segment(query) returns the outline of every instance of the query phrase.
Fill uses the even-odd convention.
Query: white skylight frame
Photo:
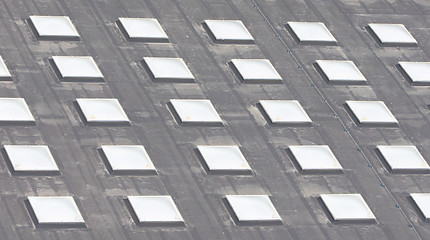
[[[52,60],[55,65],[56,69],[57,70],[62,81],[78,81],[89,82],[93,81],[98,82],[103,81],[104,77],[98,66],[94,60],[91,56],[53,56]]]
[[[429,220],[430,218],[430,193],[411,193],[410,196],[420,211],[425,220]]]
[[[84,117],[87,124],[129,124],[130,122],[128,117],[119,102],[117,98],[77,98],[76,101]]]
[[[357,67],[352,61],[332,60],[317,60],[316,63],[321,70],[324,76],[329,83],[348,84],[365,84],[367,80],[361,72]]]
[[[323,44],[335,44],[338,42],[325,25],[324,23],[320,22],[297,22],[291,21],[287,23],[289,28],[290,28],[295,36],[301,43],[318,44],[322,43]]]
[[[224,146],[220,145],[216,146],[207,145],[205,146],[197,146],[197,150],[198,150],[204,162],[208,169],[212,173],[250,173],[252,170],[250,166],[238,146]]]
[[[430,166],[415,146],[411,145],[396,145],[384,146],[378,145],[377,148],[383,159],[393,173],[411,173],[415,172],[419,173],[424,172],[430,172]]]
[[[31,209],[35,216],[36,220],[36,225],[61,225],[75,225],[84,226],[85,222],[79,209],[73,197],[71,196],[29,196],[27,199],[29,203]]]
[[[108,167],[113,174],[144,173],[156,174],[156,169],[145,148],[141,145],[102,145],[101,149],[107,161]]]
[[[403,45],[411,45],[416,46],[417,44],[416,40],[403,24],[386,24],[384,23],[380,24],[376,23],[372,23],[367,26],[375,35],[380,44],[387,45],[396,45],[400,46]]]
[[[231,62],[234,67],[240,75],[242,81],[246,83],[282,83],[282,78],[272,64],[268,59],[232,59]]]
[[[376,218],[372,211],[367,204],[361,195],[362,194],[321,194],[320,196],[322,201],[329,212],[331,216],[335,222],[348,221],[367,221],[375,222]]]
[[[4,61],[4,60],[1,55],[0,58],[0,80],[4,81],[5,80],[10,80],[8,81],[12,80],[12,76]]]
[[[238,222],[239,223],[254,223],[275,222],[282,223],[282,219],[269,197],[270,196],[264,195],[225,195],[226,199],[229,205],[233,211]]]
[[[183,82],[194,82],[195,78],[182,58],[175,58],[153,57],[144,57],[143,61],[148,68],[154,80],[162,81]]]
[[[301,105],[297,100],[260,100],[259,103],[272,124],[303,125],[308,125],[312,124],[312,121]]]
[[[167,35],[157,19],[153,18],[119,18],[118,21],[119,24],[123,29],[126,36],[129,40],[136,40],[148,42],[168,42],[169,40]]]
[[[398,121],[388,108],[383,101],[345,101],[348,107],[360,125],[366,126],[398,126]]]
[[[406,76],[406,78],[410,81],[412,85],[430,85],[430,62],[399,62],[399,66],[403,71]]]
[[[301,171],[306,172],[328,172],[335,171],[333,172],[342,171],[343,168],[331,150],[328,145],[292,145],[288,148],[293,156],[295,161],[297,162],[299,166]]]
[[[173,107],[173,109],[178,116],[181,123],[188,124],[202,124],[211,125],[213,124],[218,125],[223,125],[223,122],[217,111],[214,107],[211,101],[206,99],[171,99],[170,103]]]
[[[167,195],[162,195],[158,196],[128,196],[127,199],[130,204],[132,210],[137,219],[137,224],[184,224],[184,220],[176,205],[171,196]]]
[[[216,42],[235,43],[253,43],[255,40],[241,20],[205,20],[204,23],[207,27],[210,33]]]
[[[30,21],[36,32],[37,36],[41,39],[76,40],[81,38],[76,28],[68,16],[36,16],[32,15],[34,16],[30,16]]]
[[[0,98],[0,123],[23,124],[23,123],[28,124],[34,124],[35,120],[24,98]]]
[[[35,173],[33,174],[42,173],[59,173],[59,169],[54,159],[48,146],[44,145],[4,145],[4,148],[12,167],[12,170],[16,173]]]

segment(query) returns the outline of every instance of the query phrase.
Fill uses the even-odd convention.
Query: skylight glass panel
[[[12,167],[14,172],[21,173],[30,172],[28,173],[47,172],[58,172],[59,170],[57,165],[48,147],[44,145],[5,145],[4,147],[7,155]]]
[[[324,204],[327,208],[334,220],[335,221],[375,221],[376,219],[373,213],[364,200],[360,194],[322,194],[321,198]]]
[[[410,45],[415,45],[418,43],[415,39],[405,27],[403,24],[370,24],[368,25],[370,29],[376,36],[380,43],[384,44],[405,45],[403,44]]]
[[[73,197],[69,196],[63,196],[59,197],[55,196],[44,197],[36,196],[31,197],[27,197],[32,210],[36,218],[38,225],[60,225],[79,224],[77,225],[85,224],[84,220],[79,210]]]
[[[384,102],[380,101],[346,101],[347,106],[348,106],[360,124],[367,125],[397,125],[398,122],[394,116],[386,106]]]
[[[430,171],[430,167],[426,161],[415,146],[377,146],[377,148],[388,165],[392,172],[400,172],[404,171],[409,172],[419,171],[417,172],[426,171]]]
[[[113,99],[95,98],[90,99],[78,98],[77,102],[84,116],[87,123],[129,123],[129,119],[117,99]]]
[[[155,80],[168,81],[174,81],[183,82],[181,81],[190,82],[194,82],[194,76],[188,68],[184,61],[180,58],[170,58],[148,57],[144,57],[144,63],[149,69],[152,76]]]
[[[128,196],[128,200],[134,213],[137,217],[138,223],[142,224],[149,223],[183,223],[184,221],[173,200],[170,196]]]
[[[273,66],[269,60],[265,59],[231,59],[233,65],[240,75],[242,79],[240,79],[246,83],[282,83],[282,78]]]
[[[404,72],[407,76],[408,80],[410,80],[412,84],[417,85],[430,85],[430,62],[399,62],[399,65]]]
[[[182,123],[203,123],[208,124],[212,123],[219,124],[224,124],[210,100],[192,99],[173,99],[169,101],[172,105],[179,118]]]
[[[250,172],[251,168],[240,150],[238,146],[198,146],[197,148],[203,159],[210,172],[238,172],[236,171],[245,172]]]
[[[271,221],[278,222],[283,221],[267,195],[227,195],[226,197],[227,201],[232,209],[239,222],[273,222]]]
[[[68,16],[30,16],[30,20],[35,29],[37,33],[39,38],[44,38],[51,39],[49,38],[58,39],[78,39],[80,36],[75,27]]]
[[[0,80],[11,80],[11,76],[12,77],[1,55],[0,58]]]
[[[253,42],[254,39],[242,22],[238,20],[205,20],[204,22],[208,28],[210,32],[216,41],[223,42]]]
[[[366,78],[362,74],[360,71],[352,61],[325,60],[317,60],[316,62],[318,66],[322,71],[327,80],[331,83],[357,84],[366,82]]]
[[[426,220],[430,219],[430,193],[411,193],[410,195],[413,200]]]
[[[275,124],[311,124],[311,120],[297,100],[260,100],[259,102],[272,123]]]
[[[102,150],[108,162],[110,170],[114,173],[140,172],[148,172],[155,173],[156,170],[151,160],[143,146],[135,145],[112,145],[110,146],[106,145],[101,147]]]
[[[338,171],[342,170],[342,167],[334,155],[329,147],[325,145],[304,145],[300,146],[290,146],[289,149],[293,155],[294,159],[296,160],[300,167],[302,171]]]
[[[324,23],[320,22],[288,22],[288,25],[291,29],[297,38],[300,42],[309,43],[332,43],[332,44],[337,42],[336,40],[327,28]]]
[[[27,104],[23,98],[0,98],[0,122],[15,123],[34,123],[35,121],[27,105]]]
[[[162,27],[159,23],[157,19],[151,18],[119,18],[119,22],[125,31],[128,38],[132,40],[153,41],[164,41],[162,42],[168,41],[168,37]]]
[[[53,56],[52,58],[55,65],[60,75],[62,81],[103,81],[103,75],[92,57],[84,56]]]

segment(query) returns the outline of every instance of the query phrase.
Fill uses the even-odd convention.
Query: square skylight
[[[327,28],[324,23],[320,22],[288,22],[288,25],[299,41],[305,43],[329,43],[334,44],[337,42],[336,40]]]
[[[218,172],[216,171],[225,172],[234,172],[238,171],[243,172],[250,172],[251,168],[240,150],[238,146],[198,146],[197,148],[202,157],[210,172]]]
[[[373,213],[364,200],[361,194],[321,194],[321,198],[324,204],[327,208],[334,220],[335,221],[375,221],[376,219]]]
[[[62,197],[55,196],[43,197],[37,196],[28,197],[29,204],[35,216],[38,225],[73,225],[77,224],[79,225],[86,224],[79,210],[73,197],[69,196],[60,196]]]
[[[170,58],[148,57],[144,57],[144,63],[148,67],[153,79],[162,81],[185,82],[194,82],[194,76],[188,68],[183,59],[179,58]]]
[[[227,195],[226,197],[227,201],[232,209],[239,222],[276,222],[281,222],[282,219],[273,205],[270,199],[267,195]]]
[[[64,40],[69,39],[79,39],[80,36],[75,27],[68,16],[30,16],[30,20],[37,33],[39,38],[44,39],[60,39]]]
[[[418,43],[415,39],[411,34],[405,27],[403,24],[369,24],[368,26],[372,32],[376,35],[377,39],[383,44],[394,45],[415,45]]]
[[[297,100],[260,100],[259,102],[268,117],[273,124],[311,124],[312,122],[311,120]]]
[[[15,123],[34,123],[35,121],[34,117],[32,115],[26,102],[23,98],[0,98],[0,122]]]
[[[136,215],[138,223],[143,224],[148,223],[183,223],[184,221],[173,200],[170,196],[128,196],[128,200],[135,215]]]
[[[327,80],[331,83],[356,84],[365,83],[366,79],[360,71],[352,61],[325,60],[317,60],[316,62],[318,66],[322,71]]]
[[[109,146],[105,145],[100,147],[101,148],[108,162],[110,170],[114,173],[129,172],[150,172],[155,173],[156,170],[153,164],[144,147],[139,145],[111,145]]]
[[[11,77],[12,77],[1,55],[0,58],[0,80],[12,80]]]
[[[215,124],[224,124],[210,100],[200,99],[171,99],[170,102],[178,116],[180,121],[183,123],[194,123]]]
[[[168,41],[168,37],[162,27],[159,23],[157,19],[153,18],[119,18],[119,22],[125,31],[128,38],[132,40],[153,41],[161,41],[163,42]]]
[[[253,43],[254,39],[242,22],[243,21],[237,20],[205,20],[204,22],[208,28],[210,32],[216,41],[222,42],[243,43]]]
[[[62,81],[103,81],[103,75],[92,57],[84,56],[53,56],[52,59],[55,66],[58,71]]]
[[[333,153],[329,147],[325,145],[303,145],[299,146],[289,146],[289,149],[293,155],[294,159],[296,160],[300,167],[302,171],[338,171],[342,170],[342,167]]]
[[[360,124],[367,125],[396,125],[399,123],[394,116],[387,107],[384,102],[380,101],[346,101],[347,106],[348,106]]]
[[[97,124],[98,123],[129,123],[129,119],[117,99],[92,98],[90,99],[82,98],[78,98],[77,102],[85,118],[86,122],[90,124],[93,123]]]
[[[410,80],[413,85],[430,85],[430,62],[399,62],[399,65],[404,72],[407,76],[408,80]]]
[[[412,172],[416,171],[420,172],[425,171],[430,171],[430,167],[426,161],[415,146],[377,146],[377,148],[388,165],[393,172]]]
[[[7,155],[12,167],[14,172],[20,173],[27,172],[31,173],[44,172],[58,172],[59,170],[57,165],[48,147],[44,145],[5,145],[4,147]]]
[[[269,60],[265,59],[232,59],[231,61],[233,65],[236,69],[245,83],[282,83],[282,78],[273,66]]]
[[[426,220],[430,219],[430,193],[411,193],[410,195],[413,200],[419,209]]]

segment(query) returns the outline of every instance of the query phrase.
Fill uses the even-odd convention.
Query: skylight
[[[251,168],[246,160],[243,155],[238,146],[198,146],[197,148],[210,172],[247,172],[251,171]]]
[[[57,39],[61,40],[74,39],[79,39],[80,36],[75,27],[68,16],[30,16],[30,20],[34,27],[37,33],[39,38],[44,39]]]
[[[337,42],[336,40],[327,28],[324,23],[320,22],[288,22],[288,25],[291,29],[299,41],[303,43],[323,43],[327,44],[328,43],[333,44]]]
[[[311,120],[297,100],[260,100],[259,102],[272,123],[275,124],[311,124],[312,122]]]
[[[159,23],[157,19],[151,18],[119,18],[120,26],[124,29],[126,34],[128,38],[132,40],[153,41],[165,42],[168,41],[168,37],[162,27]]]
[[[117,99],[92,98],[90,99],[82,98],[76,99],[76,100],[85,118],[86,122],[90,124],[95,123],[93,124],[102,123],[129,123],[129,119]]]
[[[208,28],[210,32],[216,41],[220,42],[237,43],[250,43],[254,41],[254,39],[242,22],[238,20],[205,20],[204,22]]]
[[[233,65],[240,75],[242,80],[246,83],[282,83],[282,78],[273,66],[269,60],[265,59],[232,59],[231,61]]]

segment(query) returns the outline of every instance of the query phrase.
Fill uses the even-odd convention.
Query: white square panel
[[[410,195],[413,200],[421,212],[425,219],[430,219],[430,193],[411,193]]]
[[[418,43],[415,39],[405,27],[403,24],[368,24],[369,28],[371,29],[378,39],[382,44],[398,44],[396,45],[409,44],[415,45]]]
[[[288,22],[288,25],[291,29],[297,38],[300,42],[311,43],[336,43],[336,40],[327,28],[324,23],[320,22]]]
[[[283,221],[267,195],[227,195],[226,198],[233,211],[237,218],[239,222],[248,222]]]
[[[169,58],[149,57],[145,57],[144,62],[148,67],[152,75],[155,80],[166,80],[179,81],[177,82],[184,81],[194,81],[194,76],[188,68],[183,59],[179,58]]]
[[[12,77],[1,55],[0,58],[0,80],[12,80],[11,77]]]
[[[60,224],[85,224],[84,220],[72,196],[63,196],[59,197],[55,196],[43,197],[38,196],[28,197],[29,203],[35,215],[38,224],[43,225]]]
[[[143,146],[135,145],[105,145],[100,147],[106,157],[111,169],[113,173],[117,172],[146,171],[155,172],[156,170],[151,160]]]
[[[60,74],[63,81],[103,81],[103,75],[92,57],[84,56],[53,56],[52,58],[55,65]]]
[[[361,83],[365,83],[366,79],[360,71],[352,61],[325,60],[317,60],[316,62],[329,82],[332,83],[343,83],[348,84]]]
[[[312,122],[311,120],[297,100],[260,100],[259,102],[272,123],[277,124],[309,124]]]
[[[184,221],[173,200],[170,196],[128,196],[128,200],[136,216],[139,223],[183,223]]]
[[[117,99],[113,99],[95,98],[90,99],[78,98],[77,102],[85,118],[87,123],[129,123],[129,119]]]
[[[372,124],[381,125],[385,124],[390,125],[397,125],[398,122],[394,116],[387,107],[384,102],[380,101],[346,101],[346,103],[360,124],[369,125],[374,125]]]
[[[295,159],[299,165],[302,171],[319,171],[342,170],[342,167],[334,155],[329,147],[325,145],[302,145],[300,146],[289,146],[289,149],[293,155]]]
[[[275,82],[282,83],[282,78],[273,66],[269,60],[265,59],[231,59],[232,63],[241,76],[242,80],[247,83],[268,83]]]
[[[377,146],[377,148],[386,162],[389,166],[393,172],[400,171],[430,171],[430,167],[418,150],[415,146],[397,146],[394,145],[390,146]]]
[[[44,145],[5,145],[4,147],[13,169],[16,172],[58,172],[59,170],[57,165],[48,147]]]
[[[37,31],[38,37],[42,38],[46,38],[71,39],[69,38],[76,39],[80,37],[80,36],[75,27],[68,16],[30,16],[31,23],[32,23],[36,31]]]
[[[412,83],[412,84],[421,85],[430,85],[430,62],[399,62],[399,65],[403,70],[406,74],[409,79]]]
[[[169,39],[162,27],[159,23],[157,19],[151,18],[119,18],[119,22],[124,29],[129,39],[137,40],[160,41],[165,41]]]
[[[335,221],[351,221],[376,220],[375,216],[362,197],[361,194],[321,194],[321,198],[324,204],[327,208]]]
[[[251,171],[251,168],[246,160],[243,155],[238,146],[198,146],[197,148],[201,155],[209,170],[210,171],[234,171],[232,172],[239,171],[247,171],[247,172]]]
[[[0,98],[0,122],[19,123],[24,123],[22,122],[28,123],[28,122],[32,123],[36,122],[35,121],[27,105],[26,101],[22,98]]]
[[[170,101],[175,111],[178,115],[182,123],[209,123],[224,124],[210,100],[194,99],[171,99]]]
[[[242,22],[238,20],[205,20],[204,22],[209,29],[216,41],[225,42],[225,41],[230,42],[253,42],[254,39]]]

